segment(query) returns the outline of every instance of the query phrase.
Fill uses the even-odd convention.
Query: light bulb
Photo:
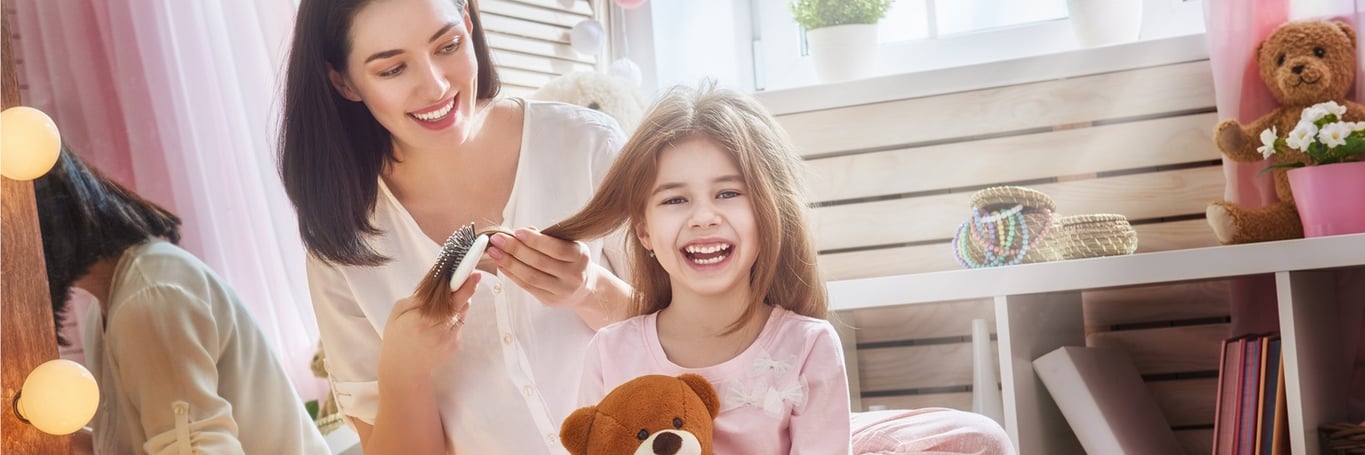
[[[0,175],[14,180],[27,181],[40,177],[50,170],[59,157],[61,141],[59,130],[51,118],[40,110],[24,106],[17,106],[0,112]]]
[[[585,19],[576,24],[570,31],[570,43],[571,47],[580,54],[589,55],[595,54],[603,47],[605,32],[601,24],[595,20],[591,19]]]
[[[612,62],[609,68],[608,74],[622,78],[632,83],[633,86],[638,87],[642,84],[642,75],[641,70],[638,65],[628,58],[622,57]]]
[[[99,389],[93,375],[79,363],[63,359],[46,361],[29,373],[16,400],[15,410],[20,416],[42,432],[55,435],[65,435],[75,432],[87,424],[96,412],[99,401]]]

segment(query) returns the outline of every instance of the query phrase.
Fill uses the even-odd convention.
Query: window
[[[888,75],[962,66],[1069,51],[1081,48],[1073,30],[1068,11],[1068,0],[897,0],[878,27],[877,75]],[[753,16],[754,90],[768,90],[788,88],[818,83],[804,44],[804,33],[791,18],[788,0],[749,0]],[[1140,40],[1203,33],[1202,4],[1197,0],[1136,0],[1142,3]]]
[[[1065,19],[1067,15],[1066,0],[978,0],[972,1],[950,0],[897,0],[879,25],[879,42],[886,43],[918,39],[930,39],[957,34],[975,32],[996,28],[1020,25],[1051,20]]]

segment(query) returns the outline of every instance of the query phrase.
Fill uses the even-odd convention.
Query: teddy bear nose
[[[1292,68],[1292,72],[1295,74],[1302,74],[1303,71],[1305,67],[1305,65],[1297,65],[1293,67]]]
[[[680,449],[682,445],[682,438],[676,434],[671,432],[667,432],[658,435],[653,442],[653,453],[660,455],[672,455],[677,453]]]

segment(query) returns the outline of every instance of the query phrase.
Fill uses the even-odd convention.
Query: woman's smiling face
[[[471,24],[464,9],[447,0],[375,0],[360,9],[353,18],[349,35],[351,46],[344,73],[333,71],[331,75],[334,86],[347,99],[364,102],[372,114],[394,137],[400,148],[431,148],[463,142],[469,134],[468,121],[476,103],[478,65],[471,41]]]

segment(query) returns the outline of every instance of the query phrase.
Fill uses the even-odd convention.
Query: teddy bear
[[[649,103],[632,82],[620,77],[595,71],[575,71],[556,77],[526,97],[530,99],[562,102],[586,107],[603,112],[615,118],[625,132],[630,134],[641,119]]]
[[[1354,82],[1356,63],[1356,33],[1348,24],[1338,21],[1304,20],[1283,23],[1257,46],[1255,54],[1261,78],[1280,106],[1247,125],[1241,125],[1234,118],[1220,123],[1214,131],[1215,142],[1222,153],[1234,161],[1247,163],[1260,162],[1266,158],[1258,151],[1261,132],[1272,127],[1281,138],[1296,127],[1304,108],[1331,100],[1346,108],[1344,121],[1365,121],[1365,106],[1345,99]],[[1219,241],[1225,245],[1297,238],[1303,237],[1303,231],[1284,167],[1272,170],[1275,191],[1280,202],[1261,208],[1247,208],[1225,200],[1215,201],[1206,208],[1206,218]],[[1302,151],[1282,148],[1280,152],[1271,156],[1269,165],[1303,160],[1308,157]]]
[[[596,405],[581,408],[572,413],[562,424],[560,440],[572,455],[617,455],[640,454],[679,455],[708,455],[712,454],[713,420],[719,411],[719,399],[714,389],[704,377],[694,374],[684,374],[680,376],[650,375],[638,377],[615,388]]]

